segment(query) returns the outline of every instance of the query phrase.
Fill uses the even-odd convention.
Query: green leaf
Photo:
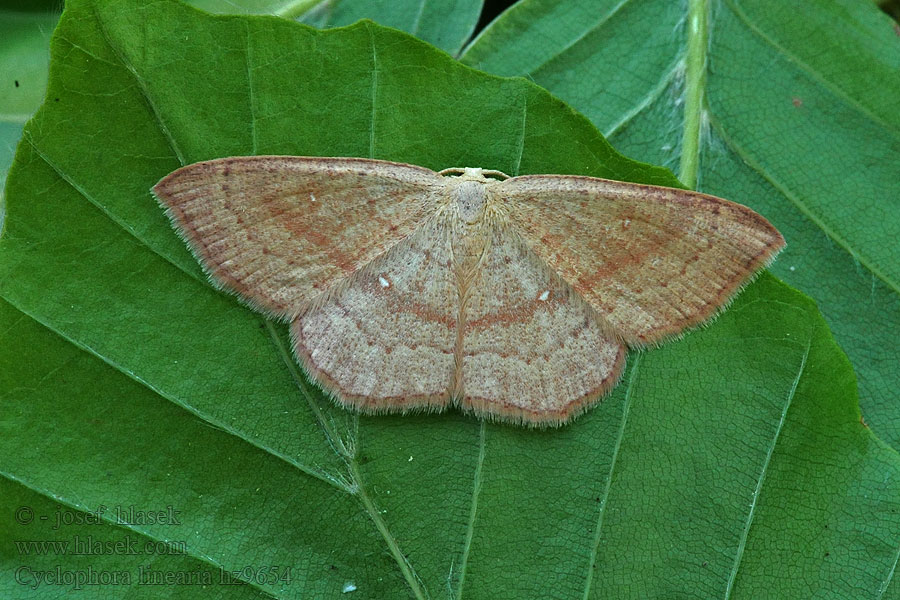
[[[228,0],[190,0],[189,4],[212,13],[269,14],[299,19],[303,22],[320,28],[344,26],[362,19],[371,19],[382,25],[396,28],[412,34],[452,54],[457,54],[475,29],[483,4],[483,0]]]
[[[54,37],[48,101],[28,126],[9,177],[7,216],[0,248],[0,478],[2,510],[19,520],[0,519],[0,596],[41,597],[58,591],[35,577],[52,570],[129,573],[129,581],[84,586],[79,596],[336,598],[353,589],[353,598],[702,597],[845,597],[898,595],[892,580],[900,541],[900,461],[859,422],[854,375],[810,300],[765,274],[714,323],[656,350],[631,354],[623,383],[597,407],[562,429],[538,430],[486,423],[460,414],[364,417],[335,407],[305,380],[290,355],[284,327],[267,321],[209,285],[148,192],[153,183],[179,165],[216,156],[275,153],[386,158],[440,168],[470,164],[517,173],[575,173],[660,184],[678,183],[666,170],[617,155],[587,120],[525,79],[502,79],[471,70],[410,36],[369,23],[321,32],[274,17],[211,17],[173,2],[71,0]],[[99,542],[135,541],[143,552],[78,555],[66,549],[38,554],[29,541],[73,541],[91,535]],[[178,521],[114,520],[115,509],[160,511]],[[147,570],[195,580],[196,585],[145,585],[140,578]],[[72,523],[53,530],[55,513],[74,520],[74,510],[97,511],[99,524]],[[160,556],[158,542],[182,552]]]
[[[472,34],[478,21],[484,2],[479,0],[341,0],[320,2],[315,9],[304,15],[303,21],[318,27],[330,27],[347,25],[363,18],[370,18],[383,25],[403,30],[452,54],[456,55]]]
[[[12,162],[15,147],[19,140],[25,123],[37,109],[43,99],[47,77],[47,68],[49,61],[48,40],[59,15],[50,10],[12,10],[4,7],[0,12],[0,39],[4,40],[0,48],[0,109],[0,198],[9,167]]]
[[[789,244],[771,270],[815,299],[859,375],[862,408],[868,423],[895,448],[900,448],[900,415],[897,392],[900,382],[900,259],[897,242],[900,232],[900,120],[896,99],[900,97],[900,28],[871,4],[842,0],[803,3],[694,0],[687,4],[658,0],[641,2],[524,0],[493,23],[463,55],[463,62],[502,75],[526,75],[587,115],[618,149],[638,158],[675,168],[687,185],[749,205],[769,218],[784,234]]]
[[[473,32],[483,5],[481,0],[400,1],[344,0],[338,2],[313,0],[191,0],[190,5],[214,13],[269,14],[290,18],[299,17],[302,21],[321,28],[341,26],[365,18],[409,32],[451,53],[457,53]],[[12,9],[0,9],[0,38],[5,39],[0,51],[0,72],[7,73],[9,77],[0,83],[0,196],[24,124],[42,102],[45,89],[49,57],[48,38],[59,17],[53,2],[45,2],[46,6],[30,4]]]

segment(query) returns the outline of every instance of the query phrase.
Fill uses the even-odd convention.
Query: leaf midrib
[[[703,116],[706,111],[706,80],[708,37],[708,14],[709,8],[707,0],[689,0],[685,61],[684,124],[682,135],[679,180],[690,189],[696,189],[699,171],[699,159],[702,142],[703,124]]]

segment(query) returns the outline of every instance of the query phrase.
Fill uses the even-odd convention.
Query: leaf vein
[[[897,565],[900,560],[900,546],[898,546],[897,551],[894,556],[894,559],[891,565],[891,567],[885,579],[878,588],[876,595],[876,600],[881,600],[888,588],[892,580],[896,570]]]
[[[586,576],[583,598],[587,600],[590,594],[599,546],[601,538],[601,531],[604,521],[605,510],[609,495],[619,452],[624,438],[624,434],[629,413],[635,383],[643,353],[637,353],[628,381],[623,404],[622,415],[616,440],[614,446],[609,469],[600,503],[597,521],[595,526],[593,543]]]
[[[257,119],[256,114],[256,104],[254,92],[252,40],[250,30],[249,20],[244,20],[246,35],[246,48],[245,61],[248,90],[248,99],[250,118],[251,152],[255,156],[257,153],[258,145],[256,123]]]
[[[779,421],[769,446],[753,492],[752,499],[745,524],[742,531],[733,565],[727,584],[724,598],[727,600],[731,597],[738,572],[741,565],[750,531],[762,489],[772,457],[798,386],[805,369],[812,342],[811,337],[807,343],[799,368],[783,407]]]
[[[109,47],[116,55],[126,70],[130,73],[137,83],[138,87],[161,131],[181,164],[186,164],[186,160],[181,150],[162,117],[145,81],[137,72],[133,65],[121,49],[114,43],[96,6],[93,9],[101,34]]]
[[[366,511],[387,544],[388,548],[398,565],[406,581],[417,600],[424,600],[429,597],[419,577],[400,548],[397,540],[390,531],[380,512],[367,492],[363,482],[362,477],[355,459],[350,459],[349,463],[351,478],[357,485],[357,495]]]
[[[474,474],[474,479],[469,521],[467,527],[459,575],[457,584],[458,588],[457,596],[457,600],[462,599],[467,563],[473,539],[477,510],[478,500],[481,488],[482,478],[482,472],[486,451],[486,425],[484,420],[480,420],[479,443],[479,453]]]
[[[602,135],[606,138],[610,138],[655,102],[662,94],[673,79],[679,68],[679,64],[682,60],[679,56],[665,74],[660,78],[658,82],[631,110],[627,112]]]
[[[521,132],[518,141],[518,150],[513,176],[518,176],[520,172],[521,161],[524,153],[525,139],[526,135],[527,115],[528,102],[527,91],[522,95],[523,101],[522,113]]]
[[[414,19],[413,23],[409,32],[413,35],[418,36],[419,29],[421,25],[421,21],[424,11],[427,0],[420,0],[419,7]]]
[[[377,112],[378,67],[378,56],[374,38],[374,34],[371,28],[367,26],[367,30],[369,34],[372,59],[371,105],[371,110],[369,136],[369,158],[375,158],[376,141],[375,136],[375,127]]]
[[[593,25],[586,29],[580,34],[563,47],[560,51],[548,57],[536,68],[532,72],[536,72],[571,49],[584,40],[587,36],[601,28],[622,10],[632,0],[621,0],[618,5],[614,6],[610,11],[600,17],[600,19]]]

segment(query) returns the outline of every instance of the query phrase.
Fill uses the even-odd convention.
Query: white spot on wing
[[[541,301],[547,301],[548,298],[550,293],[549,290],[544,290],[546,291],[542,292],[538,298]]]
[[[352,592],[357,590],[357,587],[354,582],[347,581],[344,585],[342,589],[342,593],[347,593]]]
[[[313,193],[310,193],[310,199],[312,202],[316,202],[316,198]]]
[[[379,276],[379,281],[382,287],[386,288],[390,287],[390,283],[387,279],[382,276]]]

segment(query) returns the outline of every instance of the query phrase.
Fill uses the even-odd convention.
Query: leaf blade
[[[313,411],[284,359],[284,335],[202,282],[167,223],[157,221],[148,187],[179,162],[129,70],[108,46],[92,14],[102,10],[106,30],[142,77],[162,119],[190,161],[193,153],[261,151],[301,154],[370,153],[373,136],[378,155],[438,168],[468,163],[520,172],[572,172],[674,184],[669,172],[626,160],[612,151],[586,120],[526,81],[497,79],[468,71],[410,38],[368,24],[321,34],[274,19],[212,19],[170,3],[131,3],[121,19],[108,3],[70,2],[58,45],[60,106],[51,101],[32,124],[10,179],[9,221],[0,245],[0,292],[12,305],[2,330],[33,329],[2,346],[4,390],[15,389],[19,377],[38,381],[55,367],[32,359],[19,348],[42,332],[58,342],[53,352],[82,357],[51,386],[5,392],[0,401],[20,418],[2,422],[0,471],[79,508],[111,501],[189,506],[193,554],[214,556],[227,569],[258,559],[297,567],[293,585],[260,584],[251,590],[276,597],[335,596],[349,582],[365,597],[461,595],[468,597],[554,593],[583,597],[593,559],[592,594],[644,595],[725,589],[772,435],[805,349],[790,338],[809,339],[818,353],[816,387],[799,387],[788,418],[774,448],[741,561],[762,561],[768,551],[815,541],[823,514],[877,514],[874,525],[847,520],[834,547],[865,544],[875,559],[829,565],[809,559],[831,581],[875,590],[896,558],[895,457],[858,424],[852,375],[808,301],[764,275],[714,325],[640,358],[634,388],[622,388],[566,430],[543,432],[480,423],[458,415],[355,418],[315,394]],[[214,53],[186,44],[181,62],[142,62],[141,48],[174,44],[192,30],[231,49],[219,65],[226,93],[199,99]],[[317,457],[333,467],[340,487],[310,476],[284,457]],[[738,570],[733,593],[770,585]],[[795,506],[806,507],[784,532],[770,525]],[[821,396],[828,398],[836,428],[817,422]],[[132,456],[98,484],[91,476],[120,456]],[[132,138],[143,131],[161,153],[142,153]],[[658,538],[689,550],[683,557],[669,551],[660,562]],[[716,540],[714,570],[695,564],[709,553],[708,539]],[[701,514],[702,526],[693,533],[673,526]],[[729,456],[725,481],[717,480],[719,448]],[[738,455],[747,430],[755,441],[750,458]],[[135,403],[122,410],[116,386],[125,386]],[[100,157],[78,152],[102,131],[104,143],[92,147]],[[774,572],[791,579],[790,561],[774,562]],[[840,482],[826,497],[815,484],[833,479]],[[130,102],[91,87],[99,79]],[[209,109],[239,120],[218,126]],[[196,416],[233,427],[224,432],[197,421]],[[87,116],[93,128],[70,118],[73,108]],[[89,55],[67,43],[81,34]],[[319,421],[332,421],[337,435],[324,435]],[[632,403],[623,429],[623,406],[629,389]],[[363,485],[369,501],[360,503],[353,485]],[[40,419],[28,415],[29,401],[40,407]],[[690,445],[700,440],[707,450],[694,456]],[[110,415],[98,426],[84,414]],[[848,451],[859,462],[854,470],[844,464]],[[61,431],[72,446],[55,449]],[[373,78],[372,57],[378,54],[380,72]],[[119,333],[125,322],[142,335]],[[423,91],[412,100],[405,91],[417,86]],[[485,121],[473,129],[472,114]]]

